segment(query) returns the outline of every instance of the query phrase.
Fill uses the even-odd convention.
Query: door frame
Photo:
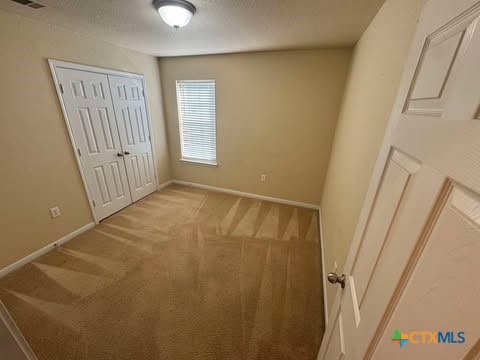
[[[337,269],[337,273],[346,273],[350,269],[361,244],[362,238],[370,216],[371,210],[377,195],[383,176],[385,167],[391,153],[393,136],[394,131],[400,119],[399,115],[402,111],[406,99],[410,90],[410,85],[414,77],[421,54],[424,42],[417,40],[419,24],[423,21],[424,11],[428,1],[423,7],[416,26],[415,31],[410,43],[407,57],[403,69],[400,83],[397,89],[394,103],[388,119],[381,146],[380,146],[373,171],[370,180],[368,188],[355,229],[343,269]],[[335,296],[327,317],[334,319],[338,316],[340,309],[342,290],[338,285]],[[325,351],[332,334],[333,328],[328,326],[328,322],[326,320],[326,328],[322,340],[318,355],[319,360],[325,355]]]
[[[48,62],[55,88],[60,104],[72,148],[81,177],[84,188],[86,193],[93,218],[97,225],[100,221],[95,212],[95,208],[93,205],[93,199],[87,185],[86,177],[84,173],[79,155],[75,144],[75,140],[72,129],[69,122],[65,104],[63,99],[59,81],[56,72],[56,68],[63,68],[82,71],[104,74],[105,75],[112,75],[138,79],[142,81],[145,105],[147,116],[147,122],[150,133],[150,145],[152,150],[152,154],[154,166],[154,176],[157,187],[159,183],[157,158],[155,152],[155,142],[151,122],[151,115],[149,107],[147,90],[145,78],[143,74],[122,71],[99,67],[52,59],[48,59]]]
[[[38,360],[37,357],[12,317],[5,306],[1,300],[0,303],[0,323],[9,331],[11,335],[14,339],[18,346],[18,349],[25,355],[25,359],[30,360]]]

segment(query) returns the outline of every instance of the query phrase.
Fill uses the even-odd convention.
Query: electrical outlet
[[[50,211],[51,217],[54,218],[59,217],[61,214],[61,212],[58,206],[51,208]]]
[[[267,177],[267,175],[265,174],[261,174],[260,179],[261,182],[265,182]]]

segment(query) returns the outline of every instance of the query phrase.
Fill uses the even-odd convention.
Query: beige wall
[[[158,62],[155,58],[115,46],[62,29],[49,26],[15,15],[0,11],[0,102],[0,139],[2,154],[0,162],[1,175],[0,180],[0,268],[12,263],[55,240],[92,221],[90,210],[73,153],[46,59],[52,58],[127,71],[143,73],[146,79],[153,125],[160,180],[162,182],[170,179],[159,78]],[[55,205],[61,208],[62,216],[56,219],[50,219],[49,209]]]
[[[351,49],[288,51],[160,59],[160,64],[171,157],[172,177],[176,179],[297,201],[318,204],[328,161],[334,129],[342,96],[351,53]],[[210,167],[179,162],[180,154],[175,82],[179,79],[215,79],[217,95],[217,153],[218,167]],[[260,174],[268,174],[266,183],[260,182]]]
[[[419,14],[425,0],[387,0],[357,44],[354,53],[341,111],[339,118],[321,202],[324,228],[326,271],[333,271],[335,260],[341,272],[345,260],[367,189],[389,116],[391,111]],[[335,287],[328,287],[328,304],[332,305]]]

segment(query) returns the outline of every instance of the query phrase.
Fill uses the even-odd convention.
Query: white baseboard
[[[325,325],[326,327],[328,323],[328,319],[327,286],[326,280],[327,278],[325,260],[324,234],[322,216],[321,209],[319,206],[318,213],[319,224],[320,234],[320,240],[322,271],[322,283],[323,287],[324,307],[324,313]]]
[[[7,266],[0,270],[0,277],[2,277],[26,264],[34,260],[40,256],[50,251],[56,247],[61,245],[94,227],[96,223],[91,222],[72,232],[53,242],[25,257]]]
[[[289,200],[250,193],[234,190],[207,185],[190,182],[178,180],[171,180],[172,183],[178,184],[200,188],[208,190],[226,193],[239,196],[251,198],[279,203],[295,206],[313,209],[318,210],[319,206],[317,205],[306,203]]]
[[[172,180],[168,180],[170,181],[167,181],[158,185],[157,190],[160,190],[168,186],[172,183]]]

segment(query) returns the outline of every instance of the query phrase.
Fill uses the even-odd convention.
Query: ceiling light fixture
[[[154,0],[153,5],[160,15],[164,22],[173,27],[177,29],[185,26],[189,23],[193,16],[196,11],[195,6],[189,2],[185,0]]]

